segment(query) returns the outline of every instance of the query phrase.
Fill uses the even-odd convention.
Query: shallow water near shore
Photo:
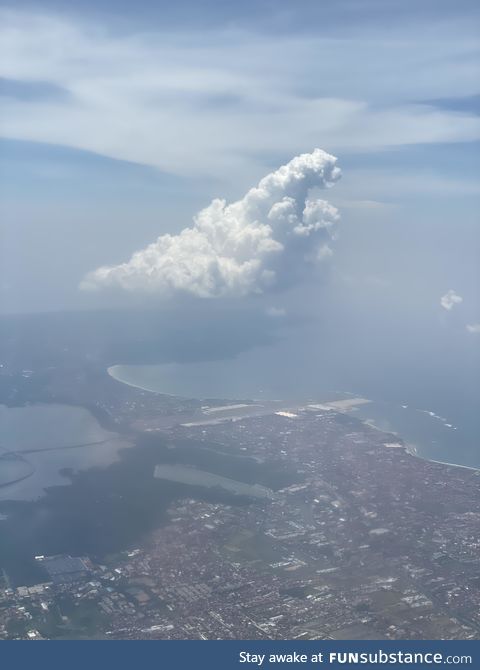
[[[82,407],[52,404],[33,404],[20,407],[10,407],[0,406],[0,428],[2,452],[0,454],[0,500],[33,500],[43,495],[47,487],[57,485],[68,485],[69,481],[65,474],[94,466],[106,466],[117,460],[119,451],[128,446],[128,442],[116,434],[103,429],[92,414]]]

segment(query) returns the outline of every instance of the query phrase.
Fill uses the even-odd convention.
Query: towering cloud
[[[463,298],[459,295],[451,288],[446,294],[441,297],[440,302],[441,305],[445,310],[450,311],[456,305],[454,304],[459,304],[463,302]]]
[[[316,148],[312,153],[299,155],[276,171],[266,176],[240,200],[227,205],[224,199],[215,199],[195,216],[192,226],[184,229],[177,235],[164,234],[148,247],[133,254],[130,260],[119,265],[101,267],[86,276],[81,285],[84,289],[116,287],[130,291],[142,291],[168,296],[181,292],[204,298],[245,295],[263,292],[292,283],[306,271],[331,253],[328,243],[332,236],[332,230],[339,219],[338,210],[325,200],[312,197],[312,188],[330,188],[341,175],[335,157]]]

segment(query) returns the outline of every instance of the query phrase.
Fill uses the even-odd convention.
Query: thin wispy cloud
[[[12,95],[4,98],[0,123],[4,137],[64,145],[181,174],[192,175],[257,174],[264,160],[257,157],[293,155],[319,145],[338,151],[365,151],[419,143],[458,142],[480,139],[480,120],[472,113],[455,111],[427,101],[453,95],[466,96],[477,92],[478,64],[475,40],[453,40],[447,26],[440,24],[425,30],[421,40],[414,29],[408,39],[404,33],[363,37],[335,38],[266,34],[222,28],[211,35],[206,31],[162,32],[115,34],[91,22],[44,15],[7,11],[0,13],[0,76],[12,81],[36,84],[37,95],[26,100]],[[39,83],[63,94],[45,97],[38,93]]]

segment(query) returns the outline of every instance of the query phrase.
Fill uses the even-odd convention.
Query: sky
[[[50,1],[4,3],[0,11],[0,196],[1,233],[0,306],[4,314],[140,306],[160,310],[199,304],[218,315],[223,307],[258,310],[280,329],[297,319],[310,320],[336,338],[349,333],[373,346],[415,336],[425,353],[434,340],[440,359],[451,356],[451,347],[477,351],[480,343],[479,253],[480,145],[480,11],[476,1],[384,0],[199,2]]]

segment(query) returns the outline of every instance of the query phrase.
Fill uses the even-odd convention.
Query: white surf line
[[[163,391],[155,390],[150,387],[140,385],[126,380],[119,376],[117,376],[114,369],[122,366],[119,364],[115,364],[115,365],[108,367],[107,370],[108,375],[117,382],[146,392],[169,397],[174,398],[189,399],[193,399],[188,396],[183,396],[178,394],[174,394]]]
[[[423,459],[435,463],[448,466],[470,470],[477,472],[480,472],[480,468],[472,466],[468,466],[460,464],[455,463],[447,462],[431,459]],[[418,457],[422,458],[421,456]]]

